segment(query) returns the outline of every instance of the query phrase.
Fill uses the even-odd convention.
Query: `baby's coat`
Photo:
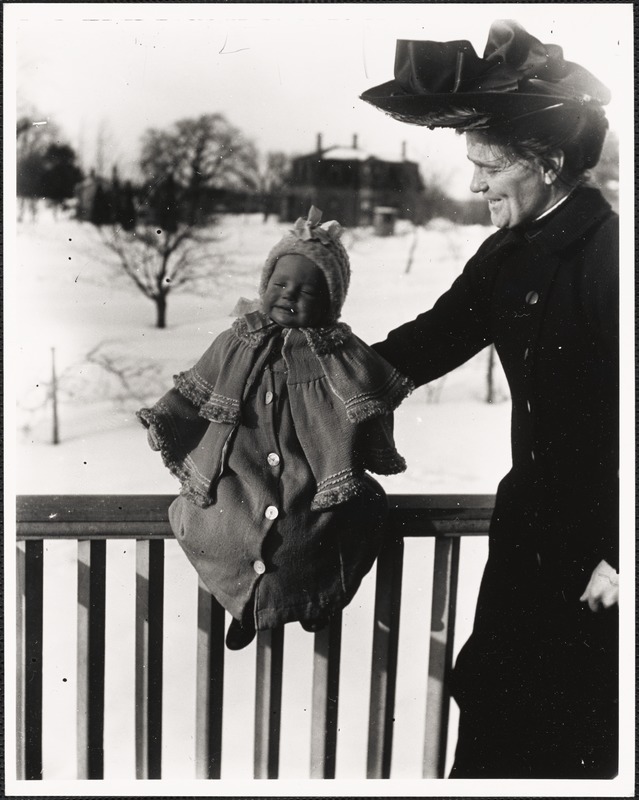
[[[204,419],[201,412],[210,413],[212,396],[224,397],[227,404],[230,381],[199,373],[212,359],[201,359],[193,369],[176,377],[176,387],[152,408],[139,411],[140,419],[151,428],[160,445],[165,463],[182,481],[183,491],[170,508],[170,522],[180,544],[209,591],[239,621],[250,615],[257,628],[271,628],[290,621],[311,621],[337,612],[350,601],[373,564],[381,544],[387,502],[382,488],[365,471],[366,466],[380,473],[400,472],[405,466],[392,441],[392,408],[410,391],[410,384],[357,339],[356,351],[375,363],[373,385],[368,374],[349,396],[373,398],[360,422],[350,421],[344,399],[327,390],[327,379],[333,386],[345,372],[329,366],[329,380],[301,330],[281,329],[265,321],[262,315],[249,315],[249,333],[265,332],[252,340],[251,366],[243,365],[244,381],[235,422]],[[225,331],[211,348],[224,348],[224,368],[237,376],[230,352],[246,355],[244,317],[230,334]],[[208,474],[194,463],[203,447],[209,452],[213,441],[223,442]],[[189,451],[185,453],[175,409],[185,407],[188,412]],[[348,450],[342,455],[344,436],[337,440],[341,429],[349,433]],[[306,440],[302,445],[295,420],[302,421]],[[207,386],[207,391],[194,397],[193,386]],[[355,339],[345,325],[346,341]],[[292,409],[291,392],[297,401],[296,413]]]

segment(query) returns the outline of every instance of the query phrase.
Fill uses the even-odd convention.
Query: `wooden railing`
[[[166,515],[172,496],[103,496],[19,496],[17,506],[17,778],[28,780],[42,779],[43,681],[43,569],[44,540],[77,540],[77,775],[78,779],[103,779],[104,768],[106,540],[130,539],[136,542],[135,712],[136,774],[140,780],[162,777],[164,540],[172,537]],[[391,495],[387,540],[377,562],[368,729],[367,778],[390,778],[404,544],[405,537],[435,537],[435,546],[423,768],[423,777],[444,777],[450,699],[446,681],[452,662],[460,536],[486,535],[493,504],[493,496],[440,496]],[[224,611],[203,587],[199,587],[197,616],[196,777],[218,779],[221,772],[224,665]],[[314,637],[310,777],[335,778],[342,624],[340,615]],[[254,778],[278,778],[284,629],[258,632],[255,705]]]

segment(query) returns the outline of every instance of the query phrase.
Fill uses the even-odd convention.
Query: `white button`
[[[525,300],[527,304],[535,304],[538,302],[539,298],[539,294],[535,291],[531,291],[526,295]]]
[[[253,564],[253,568],[255,572],[259,575],[263,574],[266,570],[265,564],[260,560],[256,560]]]
[[[276,453],[269,453],[267,457],[268,464],[271,466],[278,466],[280,463],[280,458],[278,454]]]
[[[272,391],[267,391],[265,394],[265,403],[269,405],[272,401],[274,396]]]
[[[273,506],[268,506],[265,511],[265,517],[270,520],[273,520],[277,518],[279,514],[277,507]]]

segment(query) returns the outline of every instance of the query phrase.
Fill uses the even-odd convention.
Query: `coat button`
[[[265,394],[265,402],[266,404],[270,404],[273,400],[274,396],[272,391],[267,391]]]
[[[280,458],[278,454],[273,452],[268,454],[267,459],[269,465],[274,467],[279,465],[280,463]]]
[[[531,291],[526,295],[525,299],[526,303],[532,305],[537,303],[539,299],[539,294],[535,291]]]
[[[279,513],[277,507],[273,506],[268,506],[265,511],[265,517],[270,520],[274,520],[278,517]]]
[[[253,564],[253,568],[255,572],[259,575],[264,574],[265,570],[266,572],[266,567],[264,563],[260,560],[256,560]]]

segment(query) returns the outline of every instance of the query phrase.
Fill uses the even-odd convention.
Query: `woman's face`
[[[267,284],[263,297],[263,310],[273,321],[282,326],[291,328],[314,327],[322,323],[328,311],[329,299],[327,284],[322,271],[303,255],[289,254],[281,257],[277,262]]]
[[[522,223],[532,221],[558,201],[559,197],[554,185],[554,174],[535,161],[514,161],[505,154],[498,145],[490,144],[477,132],[466,133],[467,157],[474,166],[473,177],[470,186],[472,192],[482,194],[488,202],[492,223],[499,228],[512,228]]]

